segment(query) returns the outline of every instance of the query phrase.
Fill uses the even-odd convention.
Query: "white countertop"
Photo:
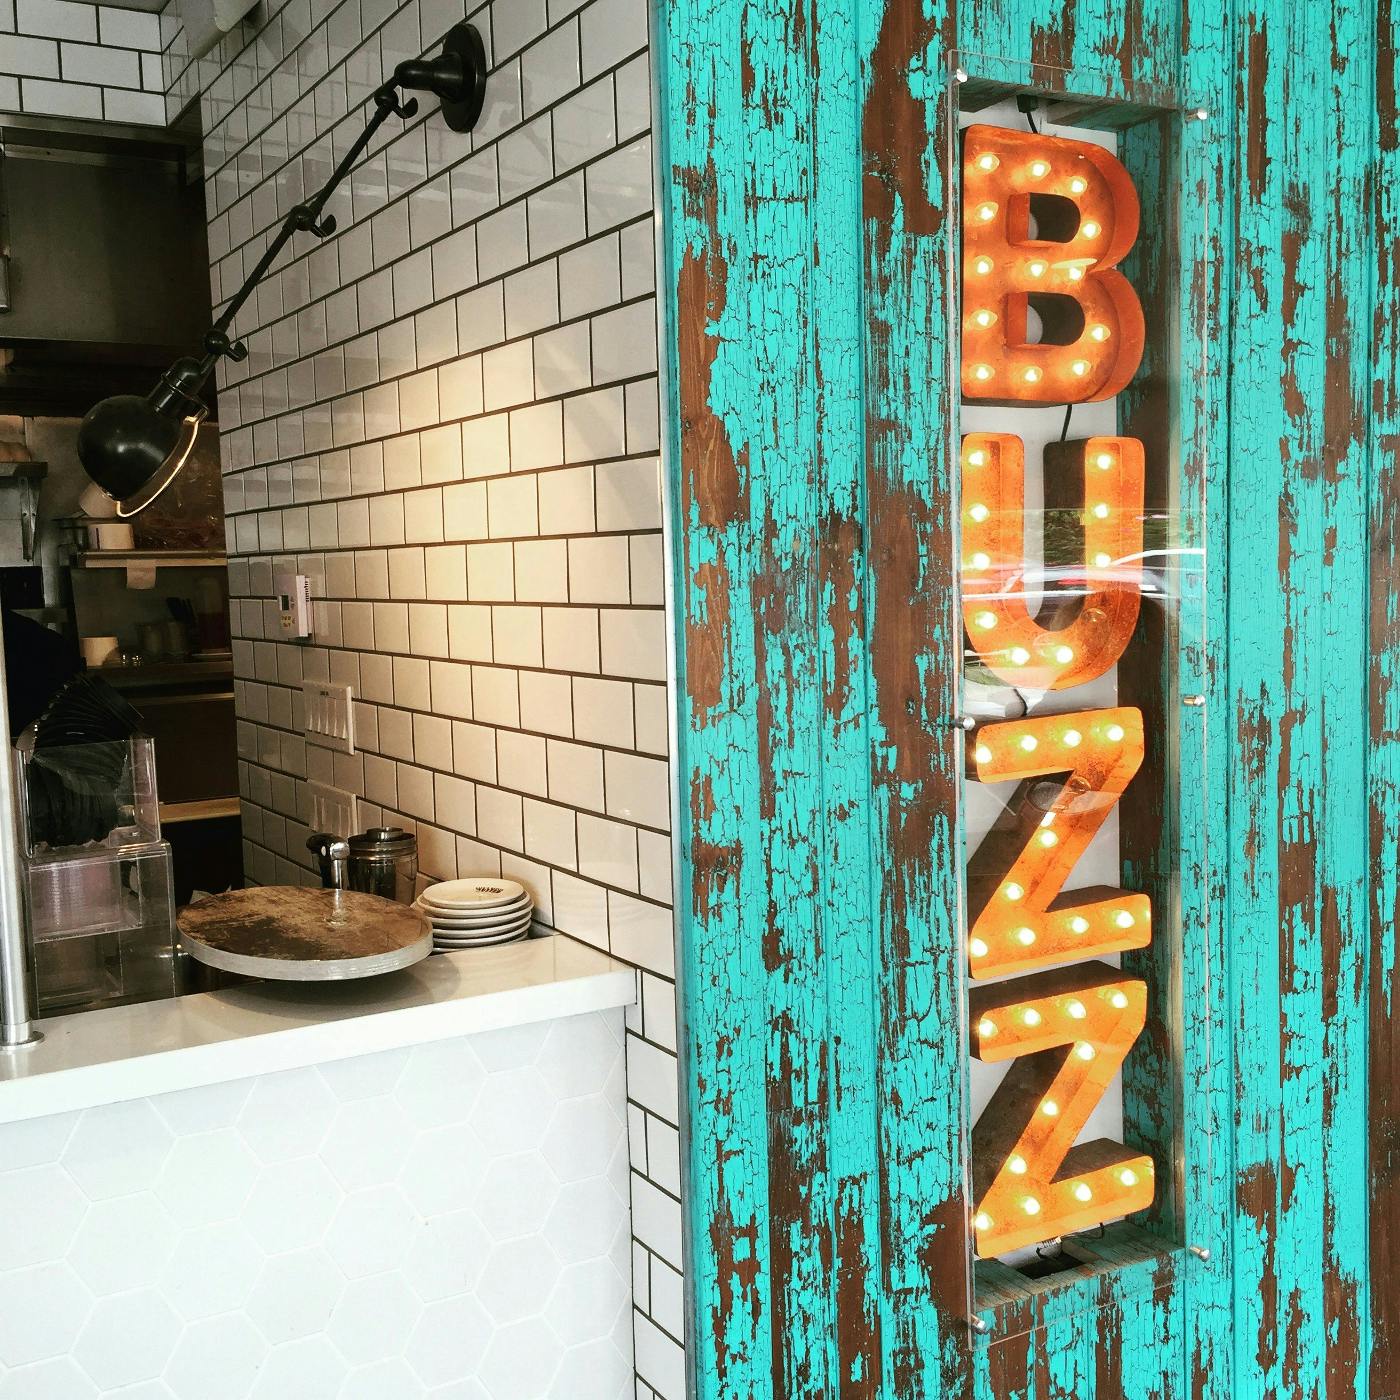
[[[630,1004],[636,999],[635,971],[588,946],[558,934],[499,947],[433,956],[411,968],[375,978],[318,984],[265,982],[159,1001],[54,1017],[37,1023],[45,1038],[35,1045],[0,1051],[0,1123],[95,1106]]]

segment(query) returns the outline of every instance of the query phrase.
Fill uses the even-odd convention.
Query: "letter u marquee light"
[[[1152,903],[1146,894],[1105,886],[1065,890],[1077,864],[1144,763],[1148,742],[1140,709],[1110,704],[985,724],[967,739],[970,781],[1016,784],[1002,814],[968,861],[971,1052],[979,1061],[1011,1065],[973,1129],[973,1237],[978,1255],[992,1257],[1101,1224],[1152,1204],[1156,1172],[1152,1157],[1111,1141],[1075,1142],[1146,1024],[1147,983],[1095,958],[1148,945],[1152,935]],[[1111,398],[1127,386],[1142,360],[1145,321],[1137,294],[1116,267],[1138,236],[1139,204],[1128,172],[1114,156],[1092,143],[980,125],[964,131],[962,393],[969,402],[1061,406]],[[1143,579],[1144,449],[1134,438],[1104,435],[1050,445],[1043,462],[1046,506],[1075,520],[1083,558],[1056,564],[1057,590],[1045,605],[1026,563],[1024,445],[1013,433],[973,432],[961,443],[961,574],[964,624],[970,648],[991,681],[1054,695],[1099,679],[1119,662],[1138,625]],[[1043,328],[1037,343],[1027,341],[1032,308]]]

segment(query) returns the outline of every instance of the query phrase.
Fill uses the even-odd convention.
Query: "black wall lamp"
[[[375,113],[320,191],[294,208],[236,294],[203,339],[203,356],[177,359],[148,396],[122,395],[100,401],[86,415],[79,430],[77,448],[83,467],[95,483],[116,503],[120,517],[131,517],[152,503],[179,473],[191,451],[207,408],[199,396],[221,355],[237,362],[247,357],[247,346],[229,336],[233,319],[294,234],[306,230],[323,239],[336,231],[334,215],[321,216],[326,203],[390,115],[411,118],[419,110],[416,98],[402,99],[398,89],[429,92],[439,98],[444,119],[452,130],[465,133],[474,127],[483,107],[487,73],[485,51],[478,29],[460,22],[449,31],[437,58],[407,60],[397,65],[392,78],[374,93]]]

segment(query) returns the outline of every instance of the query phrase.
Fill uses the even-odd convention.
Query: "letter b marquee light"
[[[1152,1204],[1157,1167],[1151,1155],[1109,1140],[1076,1141],[1144,1027],[1149,1010],[1147,982],[1095,958],[1149,945],[1154,923],[1149,895],[1109,885],[1065,889],[1121,796],[1139,776],[1154,739],[1139,708],[1105,700],[1104,680],[1123,657],[1138,628],[1144,576],[1144,448],[1134,437],[1102,436],[1050,444],[1044,462],[1044,503],[1079,556],[1043,564],[1056,589],[1047,594],[1026,559],[1024,443],[1011,432],[974,432],[961,441],[961,575],[964,625],[983,680],[1015,688],[1037,713],[982,725],[968,741],[968,780],[1016,785],[1000,816],[967,862],[971,1055],[1010,1066],[973,1129],[973,1237],[977,1254],[992,1258],[1128,1215]],[[1125,166],[1097,144],[977,124],[963,132],[962,377],[963,399],[988,405],[1061,406],[1111,398],[1128,386],[1142,361],[1145,331],[1139,297],[1117,268],[1139,234],[1139,201]],[[1098,682],[1092,701],[1059,696]],[[1032,342],[1032,310],[1041,332]]]

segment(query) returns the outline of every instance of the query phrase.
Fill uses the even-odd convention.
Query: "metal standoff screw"
[[[1206,703],[1206,697],[1202,694],[1190,694],[1182,696],[1182,704],[1187,707],[1196,708],[1204,707]]]
[[[968,733],[976,727],[976,722],[973,717],[964,715],[955,717],[949,721],[949,727],[961,730]]]
[[[1192,1245],[1188,1247],[1189,1252],[1203,1262],[1209,1262],[1211,1255],[1210,1249],[1199,1245]]]
[[[984,1335],[991,1330],[991,1324],[983,1318],[979,1316],[974,1316],[969,1319],[969,1327],[975,1334]]]
[[[966,70],[961,67],[957,67],[954,71],[953,76],[955,81],[961,84],[968,81],[969,76]]]
[[[1199,107],[1191,111],[1189,115],[1192,120],[1205,121],[1209,119],[1210,114],[1207,108],[1203,107]]]

